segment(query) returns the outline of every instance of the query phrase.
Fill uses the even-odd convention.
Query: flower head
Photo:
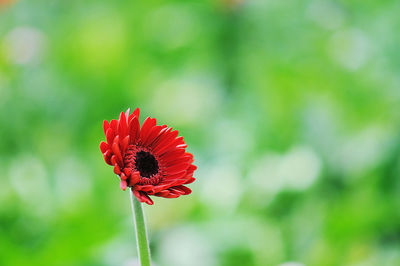
[[[140,111],[138,107],[132,114],[129,114],[130,110],[121,113],[118,120],[104,121],[103,126],[107,142],[101,142],[100,147],[106,163],[114,167],[114,173],[120,177],[120,186],[124,191],[128,186],[140,202],[144,202],[152,206],[153,202],[149,195],[170,198],[176,198],[182,195],[187,195],[191,193],[190,189],[184,185],[194,182],[193,173],[197,168],[193,163],[193,154],[186,152],[187,143],[186,145],[182,137],[178,137],[178,131],[164,125],[156,125],[156,119],[148,117],[140,127],[139,118]]]

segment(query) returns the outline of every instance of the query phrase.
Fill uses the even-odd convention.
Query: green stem
[[[142,205],[133,194],[132,191],[129,190],[130,197],[132,210],[134,218],[134,222],[135,226],[137,243],[138,254],[141,266],[150,266],[150,251],[149,247],[146,227],[144,214]]]

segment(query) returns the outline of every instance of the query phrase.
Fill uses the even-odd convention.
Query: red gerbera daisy
[[[120,177],[120,186],[124,191],[128,186],[139,201],[152,205],[154,201],[148,196],[151,195],[168,198],[176,198],[182,195],[187,195],[191,193],[190,189],[184,185],[194,182],[193,173],[197,168],[193,163],[193,154],[186,152],[187,143],[186,145],[182,137],[178,137],[178,131],[164,125],[156,125],[156,119],[147,117],[140,128],[139,119],[140,111],[138,107],[132,114],[129,114],[129,108],[125,113],[121,112],[118,120],[104,121],[103,126],[107,142],[101,142],[100,147],[107,164],[114,166],[114,173]]]

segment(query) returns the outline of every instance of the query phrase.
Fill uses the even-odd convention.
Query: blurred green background
[[[182,0],[110,1],[94,0],[12,1],[0,0],[0,35],[0,265],[137,265],[136,245],[128,193],[120,190],[118,181],[111,168],[104,163],[98,144],[104,139],[102,120],[117,118],[120,111],[140,106],[143,120],[148,115],[179,130],[194,155],[198,167],[192,195],[174,200],[155,198],[155,205],[145,207],[149,228],[153,260],[157,266],[306,265],[400,265],[400,2],[395,0],[243,0],[217,0],[195,1]]]

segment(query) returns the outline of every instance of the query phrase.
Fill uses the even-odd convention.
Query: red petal
[[[187,157],[182,156],[180,157],[176,157],[172,158],[169,160],[163,160],[163,163],[164,161],[166,165],[171,166],[172,166],[184,163],[186,164],[190,164],[191,163],[191,159]]]
[[[181,185],[185,183],[187,179],[185,178],[179,178],[181,179],[177,179],[171,183],[170,187],[178,186]]]
[[[112,128],[109,128],[106,133],[106,139],[108,144],[111,145],[113,142],[115,136],[114,131]]]
[[[138,108],[137,107],[129,117],[128,116],[128,121],[130,121],[135,115],[138,119],[140,114],[140,109]]]
[[[177,138],[169,144],[166,145],[158,150],[158,151],[159,154],[163,154],[171,150],[171,149],[182,148],[177,146],[177,145],[181,143],[182,141],[183,143],[183,137],[179,137]]]
[[[181,179],[186,176],[187,176],[187,171],[185,170],[183,170],[179,172],[171,175],[169,175],[160,182],[160,184],[165,184],[174,182],[177,179]]]
[[[131,174],[131,169],[129,168],[124,168],[124,172],[126,176],[130,176]]]
[[[178,189],[176,188],[178,187],[172,187],[168,189],[175,194],[184,195],[185,193],[185,191]]]
[[[114,132],[117,132],[118,125],[118,121],[114,119],[112,120],[111,120],[110,124],[110,128],[112,128]]]
[[[133,115],[139,118],[140,113],[140,109],[138,108],[136,108],[133,113]]]
[[[130,135],[129,137],[129,135],[127,136],[122,140],[121,145],[122,154],[124,154],[125,153],[127,148],[129,144]]]
[[[187,170],[188,175],[191,174],[189,175],[193,174],[193,173],[197,168],[198,167],[194,165],[190,165]]]
[[[118,132],[122,139],[123,138],[128,134],[128,131],[127,120],[124,112],[121,112],[118,123]]]
[[[170,151],[160,156],[161,160],[166,161],[173,160],[171,159],[179,158],[185,153],[185,149],[177,149]]]
[[[178,136],[179,132],[177,130],[173,130],[175,131],[172,131],[168,134],[166,134],[160,137],[160,140],[154,148],[154,151],[157,152],[161,150],[165,147],[170,145],[173,140]]]
[[[161,197],[166,197],[170,194],[169,190],[165,190],[158,192],[153,195]]]
[[[183,192],[184,195],[188,195],[191,194],[192,190],[189,188],[185,186],[181,185],[173,187],[174,189],[179,190],[182,192]]]
[[[185,153],[185,157],[189,159],[190,163],[193,163],[194,162],[194,158],[193,154],[189,153]]]
[[[121,180],[125,180],[126,181],[128,177],[122,172],[120,178],[121,176]]]
[[[118,165],[117,159],[116,155],[112,155],[111,157],[111,161],[110,159],[112,165],[115,165],[113,166]]]
[[[115,165],[114,168],[114,173],[118,175],[122,174],[121,173],[120,167],[117,165]]]
[[[105,162],[110,165],[114,165],[111,163],[111,158],[112,154],[111,150],[107,150],[103,155],[104,155]]]
[[[101,141],[100,148],[100,149],[103,154],[109,149],[109,145],[103,141],[102,143]]]
[[[166,136],[168,136],[172,130],[172,129],[170,126],[169,129],[166,125],[162,125],[163,129],[161,130],[159,135],[155,141],[151,144],[151,148],[153,148],[153,149],[158,146],[158,144],[164,140]]]
[[[140,191],[132,190],[132,191],[135,196],[140,202],[150,204],[148,205],[153,205],[153,202],[147,194],[147,193]]]
[[[174,165],[169,167],[165,170],[168,175],[172,175],[178,173],[179,173],[187,169],[188,169],[189,165],[190,164],[185,163],[184,164],[180,164]]]
[[[121,180],[120,182],[120,186],[123,191],[125,191],[127,187],[127,181],[125,180]]]
[[[125,113],[126,118],[128,118],[129,118],[130,108],[128,108]],[[128,120],[129,119],[127,119],[127,120]]]
[[[195,181],[196,179],[192,177],[189,179],[189,180],[184,183],[185,184],[189,184]]]
[[[136,144],[137,141],[139,137],[140,133],[140,126],[139,122],[138,117],[132,117],[132,119],[130,119],[128,129],[128,133],[130,136],[130,144]]]
[[[176,146],[178,148],[186,148],[189,146],[186,144],[181,144]]]
[[[106,120],[104,120],[103,123],[103,128],[105,135],[107,131],[110,126],[109,122]]]
[[[140,133],[140,137],[139,140],[140,140],[142,144],[144,139],[145,140],[147,137],[150,131],[156,124],[156,119],[153,119],[149,117],[147,117],[143,123]]]
[[[170,185],[169,184],[163,185],[158,185],[160,184],[153,186],[152,193],[153,194],[157,193],[170,187]]]
[[[163,129],[162,126],[154,126],[148,135],[148,137],[144,140],[143,141],[143,146],[147,147],[151,143],[153,142],[160,133],[161,130]]]
[[[187,170],[183,170],[177,173],[168,175],[168,178],[173,179],[179,179],[184,177],[187,176]]]
[[[142,191],[148,192],[154,189],[154,186],[152,185],[137,185],[136,184],[135,189]]]
[[[177,198],[181,195],[177,193],[172,192],[174,191],[168,190],[169,193],[166,195],[162,197],[169,198]]]
[[[133,186],[137,184],[140,180],[140,173],[138,172],[135,172],[131,173],[131,174],[129,182],[129,186]]]
[[[113,152],[116,156],[117,161],[120,167],[123,167],[123,161],[119,145],[119,136],[117,136],[116,138],[115,136],[114,143],[112,145],[112,150]]]

